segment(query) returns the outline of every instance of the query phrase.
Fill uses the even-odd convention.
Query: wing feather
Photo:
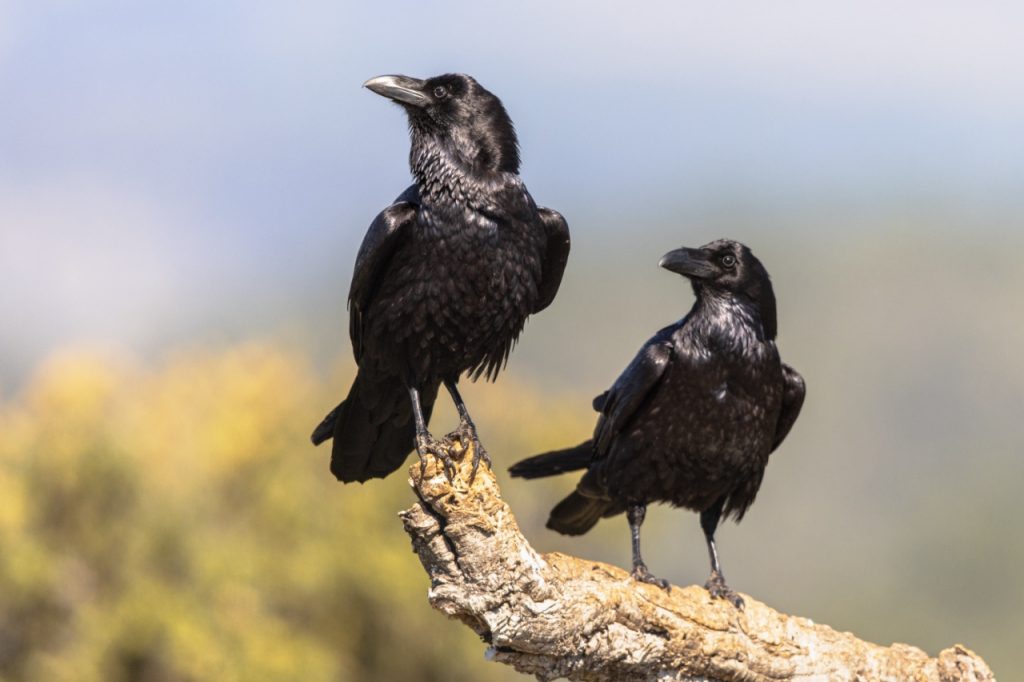
[[[594,404],[601,412],[594,434],[594,449],[596,458],[601,458],[607,453],[614,438],[625,429],[635,413],[653,392],[660,382],[672,358],[671,340],[660,333],[648,341],[618,378],[609,391],[595,399]]]
[[[390,206],[379,213],[370,226],[359,249],[349,293],[349,331],[357,363],[362,355],[363,318],[372,305],[374,296],[387,271],[391,259],[397,247],[406,236],[415,219],[418,208],[418,193],[413,185],[408,189]]]
[[[782,367],[784,379],[784,387],[782,399],[782,406],[772,447],[772,451],[779,447],[790,431],[798,417],[804,401],[806,390],[805,383],[801,375],[793,368],[783,363]]]
[[[547,234],[547,239],[542,268],[542,277],[539,289],[539,299],[532,312],[536,313],[548,307],[554,299],[560,285],[570,250],[570,239],[568,226],[564,218],[556,211],[546,208],[539,208],[538,212]]]

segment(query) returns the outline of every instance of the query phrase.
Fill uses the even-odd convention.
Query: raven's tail
[[[554,507],[546,524],[548,528],[567,535],[579,535],[587,532],[603,517],[621,512],[620,505],[608,500],[587,496],[576,490]],[[593,447],[592,439],[573,447],[541,454],[522,460],[508,469],[512,476],[529,479],[544,477],[587,468],[592,463]]]
[[[586,533],[603,517],[613,515],[622,511],[616,503],[608,500],[587,497],[575,490],[555,506],[550,513],[546,526],[550,529],[566,535],[580,535]]]
[[[509,471],[512,476],[529,479],[550,476],[585,468],[590,464],[592,456],[592,439],[573,447],[541,454],[523,460],[510,467]]]
[[[371,478],[383,478],[400,467],[414,446],[415,429],[410,400],[405,386],[398,377],[368,378],[362,371],[357,376],[346,399],[329,413],[313,432],[311,439],[315,445],[334,437],[330,470],[342,482],[365,481]],[[420,394],[425,418],[429,421],[437,390],[435,386],[425,388]]]

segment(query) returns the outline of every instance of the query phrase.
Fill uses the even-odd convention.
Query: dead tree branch
[[[563,677],[573,680],[618,681],[675,680],[737,682],[801,681],[830,682],[848,681],[941,682],[987,681],[996,679],[983,660],[961,645],[952,646],[933,658],[919,648],[899,643],[885,648],[803,618],[782,614],[744,594],[746,609],[740,612],[727,602],[711,600],[704,588],[693,586],[665,591],[632,580],[626,570],[557,553],[540,555],[526,542],[490,471],[483,465],[470,485],[470,457],[455,447],[451,454],[460,463],[454,484],[431,462],[421,478],[419,463],[412,465],[410,482],[420,501],[400,515],[431,581],[429,600],[436,609],[467,624],[489,645],[488,656],[544,681]]]

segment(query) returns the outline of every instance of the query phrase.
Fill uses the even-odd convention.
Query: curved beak
[[[362,85],[375,93],[399,103],[421,107],[429,103],[429,98],[424,94],[423,88],[426,83],[422,80],[400,75],[383,75],[368,80]]]
[[[702,279],[714,276],[718,272],[710,261],[709,254],[703,250],[684,247],[670,251],[663,256],[659,262],[659,266],[668,270],[690,278]]]

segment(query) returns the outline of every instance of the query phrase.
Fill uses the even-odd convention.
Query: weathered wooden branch
[[[400,517],[431,580],[429,602],[438,610],[469,625],[488,645],[487,656],[545,681],[563,677],[573,680],[625,681],[670,680],[738,682],[762,682],[782,680],[824,681],[962,682],[996,679],[984,661],[962,645],[951,646],[934,658],[910,645],[879,646],[799,617],[784,615],[746,595],[742,613],[725,601],[712,600],[701,586],[675,587],[668,593],[654,586],[636,583],[623,569],[558,553],[538,554],[524,538],[489,469],[483,464],[470,485],[470,457],[456,446],[451,450],[459,469],[452,484],[433,461],[422,476],[418,462],[410,468],[410,483],[420,500]]]

